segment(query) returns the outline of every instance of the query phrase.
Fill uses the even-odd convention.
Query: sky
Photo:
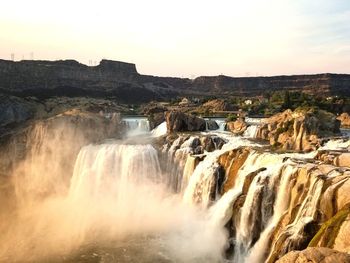
[[[11,59],[11,53],[18,60],[31,58],[52,60],[63,59],[74,59],[85,64],[98,64],[102,58],[135,63],[139,73],[160,76],[194,77],[202,75],[261,76],[288,74],[335,73],[350,73],[350,0],[344,0],[179,0],[175,1],[161,0],[101,0],[97,1],[85,0],[62,0],[58,1],[36,0],[0,0],[0,59]]]

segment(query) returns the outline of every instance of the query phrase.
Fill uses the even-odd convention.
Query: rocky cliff
[[[328,74],[306,75],[263,77],[247,77],[239,78],[223,76],[199,77],[193,80],[182,78],[159,77],[143,75],[138,73],[134,64],[107,60],[102,60],[98,66],[87,66],[73,60],[47,61],[31,61],[27,60],[18,62],[0,60],[0,92],[20,96],[35,96],[41,98],[56,96],[71,96],[112,97],[125,103],[135,103],[172,98],[176,96],[190,95],[205,96],[222,96],[227,95],[238,96],[249,96],[262,95],[265,91],[288,90],[302,91],[310,94],[327,95],[350,95],[350,75],[344,74]]]

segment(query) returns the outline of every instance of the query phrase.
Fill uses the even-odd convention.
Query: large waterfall
[[[285,153],[272,153],[253,140],[257,128],[253,124],[242,137],[216,131],[202,134],[183,134],[159,147],[159,136],[163,134],[167,126],[163,123],[152,132],[141,132],[144,139],[136,138],[134,133],[126,140],[107,140],[88,144],[86,138],[79,140],[79,133],[64,126],[60,128],[38,125],[31,132],[29,142],[31,146],[27,156],[14,172],[14,185],[16,196],[16,210],[8,214],[7,223],[0,222],[0,261],[59,262],[116,262],[172,262],[230,262],[235,263],[272,262],[288,251],[305,247],[316,230],[315,222],[320,218],[320,212],[327,207],[340,186],[350,177],[350,173],[343,169],[308,161],[316,156],[317,152],[307,154]],[[324,149],[343,149],[350,144],[346,140],[331,140],[325,144]],[[143,125],[136,124],[134,131]],[[323,217],[330,212],[323,212]]]

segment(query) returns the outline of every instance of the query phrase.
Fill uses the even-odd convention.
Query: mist
[[[14,169],[11,184],[15,192],[14,197],[1,200],[1,203],[8,203],[8,209],[0,223],[0,257],[0,261],[41,262],[58,262],[68,260],[83,251],[85,247],[116,246],[123,246],[124,252],[128,249],[143,249],[150,250],[149,258],[145,257],[145,262],[162,258],[167,262],[215,262],[221,260],[226,242],[227,236],[222,225],[214,225],[210,216],[206,211],[184,203],[181,194],[172,192],[165,183],[169,175],[161,170],[157,151],[149,144],[132,144],[123,144],[123,141],[110,141],[103,143],[85,145],[88,141],[76,127],[62,123],[53,127],[38,126],[30,132],[31,147],[26,156]]]

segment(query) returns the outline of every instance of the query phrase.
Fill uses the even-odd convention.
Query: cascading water
[[[140,185],[152,183],[162,182],[162,176],[156,150],[150,145],[129,145],[107,144],[101,145],[90,145],[82,148],[77,158],[75,165],[70,187],[69,194],[70,198],[87,198],[107,193],[115,196],[118,201],[126,201],[127,195],[133,191],[132,187],[136,184]]]
[[[153,137],[157,137],[165,135],[167,132],[167,126],[165,121],[163,122],[151,131],[151,133]]]
[[[87,145],[86,140],[77,141],[78,133],[64,128],[49,132],[46,127],[38,125],[29,142],[32,146],[28,159],[16,171],[15,186],[19,201],[14,219],[6,220],[12,224],[0,225],[3,235],[0,241],[0,261],[13,261],[52,262],[75,262],[81,260],[97,259],[101,262],[113,262],[116,258],[121,262],[223,262],[225,248],[230,262],[237,263],[259,262],[276,259],[275,251],[282,255],[292,249],[297,249],[305,242],[304,229],[317,218],[321,194],[328,185],[325,181],[336,177],[342,172],[329,168],[326,173],[313,164],[306,164],[306,160],[315,156],[316,152],[305,154],[277,154],[258,149],[260,145],[252,141],[256,132],[256,126],[251,125],[244,136],[232,136],[228,133],[211,133],[209,140],[207,134],[182,135],[165,146],[162,153],[149,144],[135,144],[136,139],[125,141],[112,141]],[[164,134],[167,125],[163,123],[150,133],[147,125],[131,122],[135,129],[139,128],[154,139]],[[330,141],[324,147],[333,148],[348,147],[348,141]],[[210,152],[205,150],[205,141],[213,144]],[[215,144],[219,135],[224,145],[219,146]],[[66,149],[71,149],[65,158]],[[343,178],[337,185],[345,182]],[[273,246],[268,244],[274,239]]]
[[[246,130],[243,135],[244,137],[251,138],[255,138],[258,130],[258,125],[250,125]]]
[[[126,117],[122,119],[126,126],[127,131],[127,135],[130,137],[131,136],[135,136],[148,134],[150,131],[150,125],[148,119],[145,117]]]

